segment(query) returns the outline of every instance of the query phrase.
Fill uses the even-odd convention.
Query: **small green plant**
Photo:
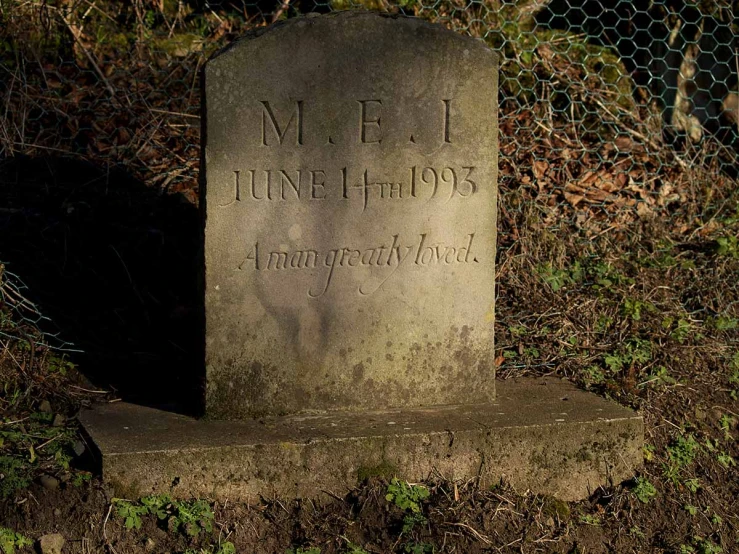
[[[388,486],[386,496],[386,500],[393,503],[403,510],[408,510],[414,513],[420,513],[421,509],[422,501],[427,499],[430,495],[429,489],[421,485],[412,485],[403,481],[393,478]]]
[[[638,385],[640,388],[649,385],[654,385],[658,384],[663,385],[674,385],[678,381],[671,376],[670,376],[666,367],[661,365],[655,367],[650,372],[647,379]]]
[[[718,316],[720,317],[710,318],[706,321],[707,325],[719,331],[727,331],[734,330],[739,328],[739,319],[735,318],[728,317],[722,316]]]
[[[645,478],[639,477],[636,480],[636,485],[632,491],[638,500],[642,503],[647,504],[651,499],[657,495],[657,491],[653,484]]]
[[[686,479],[684,482],[685,487],[692,493],[696,493],[699,490],[700,486],[700,481],[696,478],[692,478],[690,479]]]
[[[732,456],[724,452],[720,452],[717,456],[717,460],[720,465],[727,469],[731,467],[736,467],[736,462]]]
[[[614,286],[623,285],[630,285],[634,283],[633,279],[626,276],[613,267],[609,264],[604,262],[599,262],[598,264],[588,267],[587,274],[593,278],[594,282],[594,287],[596,290],[601,289],[610,289]]]
[[[124,524],[126,528],[141,528],[141,516],[150,514],[156,516],[158,520],[166,521],[170,529],[174,531],[182,530],[189,536],[194,537],[202,531],[212,532],[214,515],[210,506],[206,501],[198,499],[192,501],[174,500],[166,494],[142,497],[139,504],[121,499],[114,499],[118,516],[124,518]]]
[[[67,375],[67,373],[75,368],[75,364],[70,361],[66,358],[66,355],[58,356],[54,354],[50,354],[47,359],[47,363],[46,366],[51,373],[58,373],[62,375]]]
[[[404,545],[404,552],[411,554],[433,554],[435,548],[433,544],[422,542],[409,542]]]
[[[691,330],[691,326],[690,322],[679,317],[676,321],[673,317],[665,317],[662,322],[662,327],[667,330],[670,330],[670,337],[674,340],[681,344],[685,342],[686,339],[689,335]]]
[[[649,341],[638,338],[630,338],[616,351],[604,355],[603,360],[612,373],[616,373],[636,363],[643,364],[649,361],[652,357],[651,344]]]
[[[232,542],[226,541],[217,546],[213,547],[207,547],[201,548],[197,550],[193,549],[189,549],[185,550],[183,554],[236,554],[236,549]]]
[[[614,321],[613,318],[602,315],[600,315],[595,325],[595,331],[599,333],[604,333],[612,326]]]
[[[697,506],[692,505],[685,505],[684,507],[685,511],[689,513],[692,516],[698,515],[697,514],[699,510]]]
[[[549,285],[553,292],[557,292],[565,286],[569,284],[573,284],[575,281],[569,271],[562,269],[555,269],[551,263],[537,265],[537,271],[542,280]]]
[[[287,550],[285,554],[321,554],[321,549],[317,547],[313,547],[305,548],[299,547],[296,549],[291,548]]]
[[[22,534],[14,532],[10,529],[4,527],[0,527],[0,552],[7,554],[15,554],[16,550],[32,546],[33,542]]]
[[[510,326],[508,329],[512,336],[516,337],[520,337],[526,335],[527,331],[527,328],[523,325],[519,325],[515,326]]]
[[[593,384],[597,385],[601,384],[605,382],[605,375],[603,371],[599,366],[591,365],[583,370],[583,379],[588,386]]]
[[[149,512],[145,506],[140,506],[130,501],[123,499],[113,498],[112,502],[116,509],[117,516],[124,519],[124,525],[126,529],[139,529],[142,524],[141,516],[147,515]]]
[[[732,428],[735,424],[735,419],[727,414],[723,414],[719,420],[719,425],[723,432],[725,440],[732,440],[731,432]]]
[[[622,305],[622,311],[623,315],[632,319],[634,321],[641,321],[642,313],[646,311],[653,312],[657,310],[653,304],[636,299],[629,298],[625,298]]]
[[[679,475],[686,467],[690,465],[701,450],[700,444],[696,441],[692,435],[679,435],[671,445],[667,447],[668,457],[668,461],[665,467],[665,475],[669,478],[677,485],[679,481]]]
[[[430,492],[426,487],[419,485],[412,485],[403,481],[393,478],[388,486],[386,497],[387,501],[392,502],[401,509],[408,512],[404,517],[402,531],[404,533],[410,533],[416,525],[423,525],[428,521],[422,513],[422,502],[430,496]]]
[[[711,523],[716,526],[720,526],[723,522],[723,520],[718,514],[714,513],[711,518]]]
[[[694,536],[691,541],[694,548],[691,550],[686,551],[689,552],[694,552],[698,554],[721,554],[723,551],[723,549],[709,540],[698,536]]]
[[[601,519],[595,515],[588,514],[580,516],[579,521],[584,524],[588,525],[597,526],[601,526]]]
[[[31,465],[27,460],[16,455],[2,455],[0,458],[0,474],[4,476],[0,481],[0,499],[6,499],[12,496],[16,491],[27,487],[31,481]],[[4,437],[0,432],[0,441]]]
[[[739,258],[739,238],[736,236],[730,235],[725,237],[720,237],[716,240],[717,244],[716,253],[721,256],[726,256],[734,258]]]
[[[346,554],[369,554],[365,549],[360,546],[353,543],[344,537],[343,537],[347,542],[347,547]]]

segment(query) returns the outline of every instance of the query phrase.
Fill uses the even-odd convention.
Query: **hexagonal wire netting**
[[[19,154],[83,158],[99,166],[120,166],[150,187],[165,193],[179,193],[196,203],[200,142],[200,103],[199,72],[209,55],[247,30],[306,13],[359,8],[420,17],[482,39],[502,54],[500,90],[501,188],[528,190],[524,198],[540,206],[546,226],[574,225],[593,234],[603,233],[620,221],[657,214],[670,215],[672,205],[681,203],[680,175],[701,166],[712,166],[722,175],[736,173],[738,107],[737,0],[437,0],[225,0],[208,2],[200,0],[0,0],[0,160]],[[504,196],[501,205],[502,219],[522,206]]]
[[[736,0],[652,0],[648,2],[589,0],[406,0],[256,1],[94,0],[0,0],[0,95],[4,109],[0,117],[0,156],[43,151],[85,157],[101,164],[125,164],[148,184],[194,197],[199,141],[199,70],[209,54],[248,29],[312,11],[363,8],[420,17],[482,39],[502,53],[500,98],[503,151],[518,176],[561,186],[560,197],[573,204],[604,202],[632,184],[645,189],[663,161],[682,165],[713,160],[726,168],[735,165],[739,97],[737,93]],[[534,171],[521,175],[519,161]]]

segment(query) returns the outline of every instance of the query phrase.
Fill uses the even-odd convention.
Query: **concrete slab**
[[[436,474],[453,481],[478,478],[483,488],[504,480],[518,489],[550,494],[569,501],[586,497],[601,484],[629,479],[642,460],[643,420],[638,414],[609,400],[579,390],[567,382],[551,380],[499,381],[497,400],[486,404],[377,411],[284,416],[234,422],[201,420],[125,403],[101,405],[80,415],[84,427],[102,454],[103,479],[129,496],[168,492],[179,497],[207,497],[249,501],[262,497],[318,497],[324,490],[340,495],[357,485],[364,476],[379,475],[419,481]]]

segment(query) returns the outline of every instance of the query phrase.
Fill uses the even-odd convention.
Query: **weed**
[[[605,380],[605,375],[603,371],[600,367],[592,365],[594,366],[589,366],[582,371],[583,375],[583,379],[587,385],[595,384],[597,385],[602,384]]]
[[[144,506],[139,506],[127,500],[115,498],[111,501],[116,507],[116,513],[119,517],[123,518],[126,529],[138,529],[142,526],[141,516],[149,514],[149,510]]]
[[[698,554],[719,554],[723,552],[723,550],[720,546],[716,545],[709,540],[698,536],[695,536],[691,539],[692,547],[689,546],[690,550],[686,550],[685,552],[694,552]]]
[[[697,506],[692,505],[685,505],[684,508],[691,516],[696,516],[699,510]]]
[[[512,336],[516,337],[520,337],[525,335],[527,332],[527,328],[523,325],[520,325],[516,326],[510,326],[508,329]]]
[[[90,472],[84,471],[76,471],[72,477],[71,483],[75,487],[80,487],[87,483],[91,481],[92,475]]]
[[[7,554],[15,554],[16,549],[24,548],[33,544],[31,540],[21,534],[4,527],[0,527],[0,552]]]
[[[604,333],[612,326],[614,321],[613,318],[602,315],[598,317],[595,327],[595,331],[599,333]]]
[[[739,328],[739,319],[728,317],[721,316],[714,318],[709,318],[706,322],[707,325],[719,331],[727,331],[734,330]]]
[[[400,508],[404,510],[409,510],[413,513],[421,513],[421,503],[430,496],[430,492],[426,487],[419,485],[412,485],[403,481],[393,478],[387,489],[386,500],[393,503]]]
[[[642,449],[643,457],[646,462],[650,462],[654,459],[654,455],[655,449],[654,445],[649,444],[645,444]]]
[[[665,317],[662,322],[662,327],[667,330],[671,330],[670,335],[671,338],[681,344],[686,340],[690,333],[691,325],[687,320],[680,318],[676,320],[672,317]]]
[[[615,285],[630,285],[634,283],[634,280],[624,275],[614,268],[609,264],[602,262],[600,262],[594,266],[588,267],[587,273],[594,278],[594,288],[599,289],[610,289]]]
[[[700,487],[700,482],[697,478],[694,478],[690,479],[686,479],[683,484],[684,484],[687,489],[692,493],[696,493]]]
[[[403,523],[402,532],[406,534],[411,532],[417,525],[425,525],[428,521],[426,517],[422,514],[418,513],[411,513],[404,516]]]
[[[409,542],[404,545],[404,552],[411,554],[425,554],[432,553],[436,550],[433,544],[427,543]]]
[[[586,515],[582,515],[579,519],[581,523],[588,525],[597,526],[601,526],[601,520],[598,516],[587,514]]]
[[[720,427],[724,433],[724,438],[727,440],[731,440],[731,430],[735,423],[735,419],[727,414],[723,414],[719,420]]]
[[[632,491],[638,500],[646,505],[649,501],[649,500],[657,495],[657,491],[653,484],[645,478],[639,477],[636,480],[636,485]]]
[[[668,374],[667,368],[663,366],[656,366],[653,371],[649,373],[649,378],[638,386],[643,386],[652,383],[660,383],[666,385],[670,385],[674,384],[678,381]]]
[[[720,452],[717,456],[717,460],[723,467],[727,469],[731,467],[736,467],[736,462],[732,456],[724,452]]]
[[[286,551],[285,554],[321,554],[321,549],[317,547],[310,547],[305,549],[300,547],[296,549],[291,548]]]
[[[8,498],[18,490],[27,487],[31,481],[31,468],[28,462],[24,459],[18,456],[8,455],[0,456],[0,498],[4,499]]]
[[[566,270],[554,268],[551,263],[548,263],[537,266],[537,271],[542,280],[549,285],[553,292],[557,292],[565,286],[576,282],[570,272]]]
[[[625,298],[621,307],[623,315],[630,318],[634,321],[640,321],[644,311],[653,312],[657,310],[653,304],[636,299]]]
[[[646,536],[642,530],[637,526],[632,526],[629,530],[629,535],[644,539]]]
[[[126,500],[120,499],[112,500],[117,507],[118,516],[124,518],[124,524],[126,528],[141,528],[141,516],[149,514],[154,515],[160,520],[166,521],[170,529],[174,531],[183,530],[187,535],[192,537],[198,535],[202,531],[211,532],[214,516],[210,506],[205,500],[182,501],[173,499],[167,494],[142,497],[139,505]]]
[[[202,548],[198,550],[193,549],[189,549],[185,550],[183,554],[236,554],[236,549],[232,542],[226,541],[217,546],[213,548],[209,547]]]
[[[652,358],[651,344],[649,341],[638,338],[632,338],[627,340],[621,348],[604,356],[603,361],[612,373],[616,373],[636,363],[642,364],[647,362]]]
[[[363,548],[353,543],[345,538],[345,540],[347,540],[347,547],[346,554],[370,554]]]
[[[711,521],[713,525],[719,526],[723,523],[723,519],[717,514],[714,513],[711,518]]]
[[[667,447],[668,457],[668,462],[665,466],[665,473],[667,477],[671,479],[673,483],[678,484],[678,478],[681,471],[691,464],[701,449],[700,444],[696,441],[692,435],[681,436],[677,437],[673,444]]]
[[[739,259],[739,238],[731,235],[726,237],[719,237],[716,242],[718,246],[716,252],[717,255],[730,257]]]
[[[55,354],[50,354],[47,359],[47,363],[46,366],[49,372],[54,373],[58,373],[62,375],[67,375],[67,373],[75,368],[75,364],[70,361],[66,358],[66,355],[58,356]]]
[[[402,531],[404,533],[409,533],[417,525],[423,525],[428,521],[422,513],[422,501],[426,499],[431,495],[427,488],[420,485],[412,485],[400,480],[393,478],[387,489],[386,500],[393,503],[400,508],[408,512],[404,517]]]

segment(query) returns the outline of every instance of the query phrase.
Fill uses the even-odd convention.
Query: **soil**
[[[140,528],[127,529],[115,493],[99,481],[99,462],[79,431],[75,417],[87,405],[121,398],[193,414],[199,413],[201,312],[197,292],[199,252],[198,240],[199,93],[196,84],[204,52],[158,55],[139,40],[129,51],[94,41],[93,28],[107,18],[92,15],[78,42],[66,33],[55,55],[21,48],[14,60],[0,58],[17,80],[0,84],[1,128],[26,132],[19,140],[0,134],[0,330],[0,526],[36,540],[47,533],[62,533],[69,553],[226,552],[229,541],[238,553],[331,552],[715,553],[739,552],[739,400],[739,183],[721,171],[729,154],[714,140],[680,150],[630,132],[650,120],[647,102],[615,121],[597,105],[607,100],[580,66],[543,50],[534,72],[542,98],[532,100],[506,92],[501,98],[501,159],[495,355],[499,379],[554,375],[637,410],[646,418],[644,465],[631,480],[599,488],[586,501],[566,503],[502,484],[484,491],[473,482],[448,483],[431,474],[423,484],[430,492],[415,523],[408,525],[408,513],[387,500],[388,481],[374,477],[343,498],[329,493],[315,501],[257,497],[251,503],[212,502],[214,528],[191,537],[169,517],[142,516]],[[210,32],[205,50],[225,42],[259,20],[244,21],[221,10],[213,16],[193,13],[177,26],[202,18]],[[572,107],[600,117],[598,129],[568,119],[568,109],[551,114],[544,90],[561,83],[580,97]],[[143,33],[133,10],[112,19]],[[15,41],[29,29],[17,22],[0,32]],[[97,2],[99,9],[113,11],[113,4]],[[95,69],[84,48],[98,61]]]

